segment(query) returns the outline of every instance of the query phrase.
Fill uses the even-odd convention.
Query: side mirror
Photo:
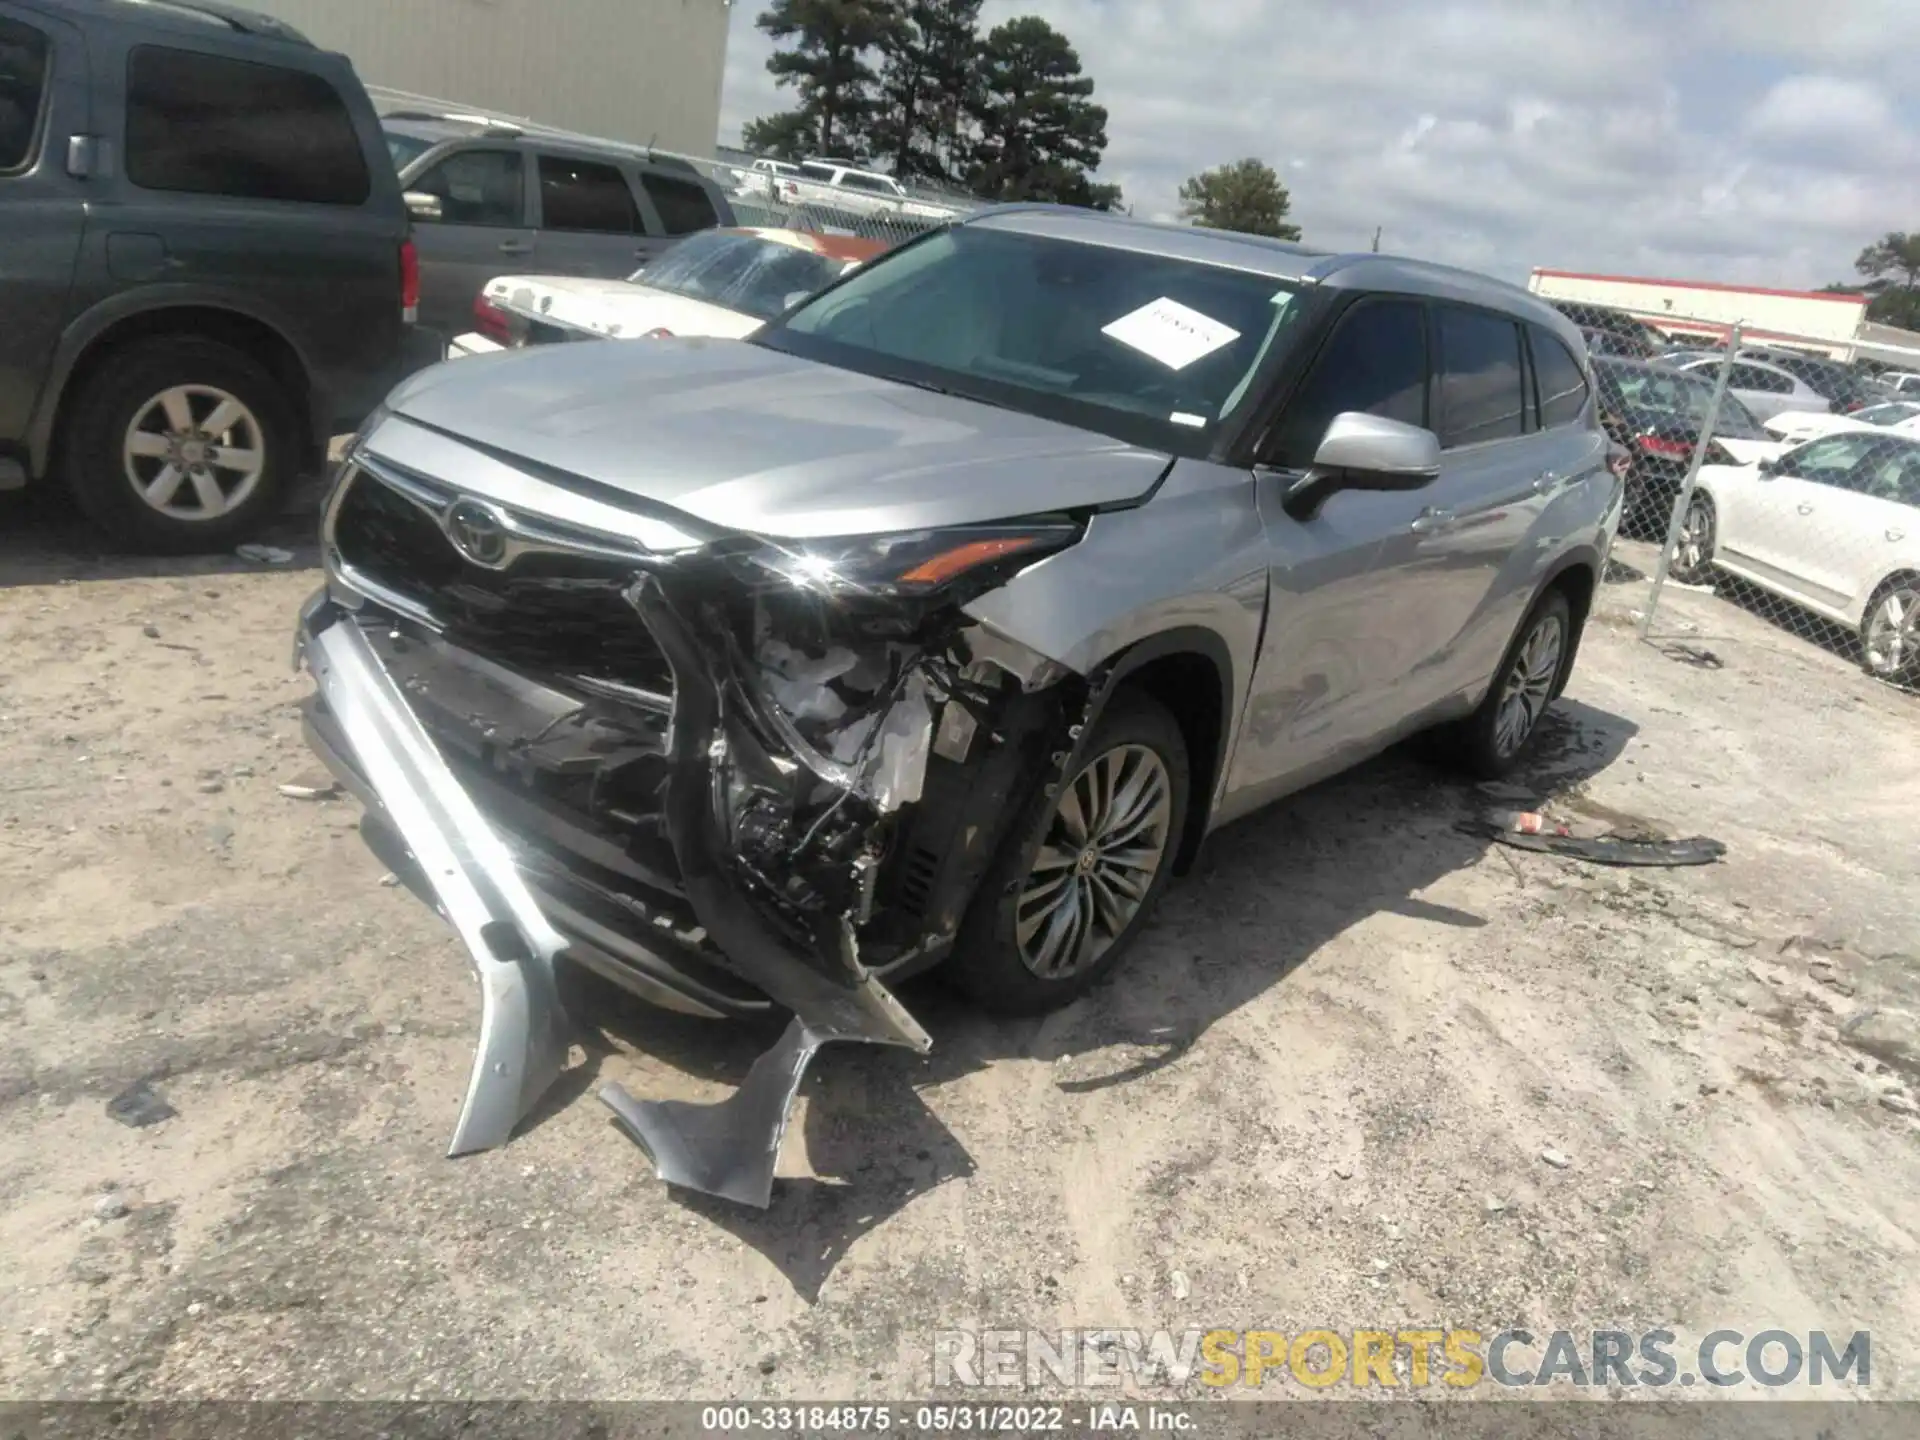
[[[1771,477],[1778,473],[1778,457],[1768,457],[1760,460],[1757,464],[1757,473],[1762,476]]]
[[[404,202],[410,215],[416,219],[434,222],[440,222],[444,216],[441,197],[425,192],[410,191],[404,194]]]
[[[1440,473],[1441,455],[1439,439],[1431,430],[1363,412],[1343,412],[1333,419],[1319,445],[1310,469],[1288,489],[1282,506],[1295,520],[1310,520],[1330,496],[1342,490],[1409,491],[1429,485]]]

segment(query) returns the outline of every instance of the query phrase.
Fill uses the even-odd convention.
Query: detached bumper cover
[[[300,645],[340,740],[321,752],[399,838],[433,899],[464,941],[484,992],[481,1032],[469,1088],[449,1153],[458,1154],[503,1144],[563,1070],[573,1027],[560,1000],[554,966],[570,943],[548,916],[513,851],[448,765],[353,615],[321,596],[302,612]],[[748,1204],[767,1206],[789,1108],[814,1053],[830,1041],[861,1041],[927,1051],[932,1041],[878,980],[857,969],[843,979],[794,954],[731,881],[711,805],[711,758],[722,727],[714,687],[677,617],[645,588],[636,605],[672,661],[678,690],[668,756],[672,766],[664,815],[694,913],[725,954],[734,973],[794,1015],[784,1037],[756,1063],[738,1094],[713,1106],[636,1100],[615,1084],[599,1095],[648,1154],[660,1179]],[[579,929],[575,917],[555,912],[562,925]]]

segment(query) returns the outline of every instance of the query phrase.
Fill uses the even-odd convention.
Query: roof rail
[[[544,139],[646,160],[651,163],[667,160],[683,161],[697,169],[697,159],[669,151],[544,124],[525,117],[383,87],[368,86],[368,91],[383,118],[472,124],[494,132]]]
[[[221,0],[126,0],[130,4],[161,11],[169,11],[196,19],[222,24],[237,32],[259,37],[277,39],[312,48],[312,42],[301,32],[278,18],[236,6],[226,4]]]

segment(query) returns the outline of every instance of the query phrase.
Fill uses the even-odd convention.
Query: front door
[[[1885,439],[1873,432],[1843,432],[1814,440],[1779,458],[1769,473],[1756,472],[1722,525],[1717,543],[1733,562],[1750,570],[1759,579],[1795,599],[1830,612],[1843,607],[1846,599],[1834,555],[1842,534],[1862,522],[1855,513],[1862,498],[1849,490],[1854,469]]]
[[[1334,415],[1361,411],[1424,426],[1427,422],[1428,366],[1424,302],[1401,296],[1362,299],[1341,316],[1263,447],[1257,497],[1268,538],[1268,620],[1252,682],[1230,788],[1267,799],[1344,768],[1376,747],[1384,703],[1407,629],[1418,626],[1417,601],[1381,563],[1386,546],[1404,536],[1434,501],[1427,492],[1336,492],[1311,517],[1295,518],[1281,507],[1288,488],[1308,467]]]
[[[513,148],[465,148],[431,161],[404,185],[410,197],[431,197],[435,204],[424,207],[415,199],[409,200],[421,270],[420,323],[447,338],[472,328],[474,301],[492,279],[505,274],[537,273],[544,264],[529,217],[529,185],[525,154]]]
[[[67,138],[88,132],[86,58],[80,33],[73,26],[0,3],[0,443],[24,437],[67,314],[86,213],[86,184],[66,172]]]

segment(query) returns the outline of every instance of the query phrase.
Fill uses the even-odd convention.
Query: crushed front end
[[[928,1048],[931,1042],[887,986],[949,953],[968,904],[1028,793],[1063,761],[1089,699],[1088,681],[966,617],[962,604],[1080,534],[1070,518],[803,545],[719,532],[475,450],[430,471],[361,444],[340,471],[324,515],[327,585],[302,610],[298,648],[317,685],[305,708],[308,742],[367,810],[363,831],[381,859],[459,931],[483,985],[482,1031],[452,1153],[502,1144],[564,1067],[570,1031],[555,968],[575,963],[664,1008],[707,1018],[788,1012],[791,1023],[734,1097],[713,1106],[637,1100],[613,1084],[601,1096],[670,1182],[765,1206],[791,1100],[815,1050],[833,1040]],[[450,456],[451,440],[420,435],[413,454]]]

